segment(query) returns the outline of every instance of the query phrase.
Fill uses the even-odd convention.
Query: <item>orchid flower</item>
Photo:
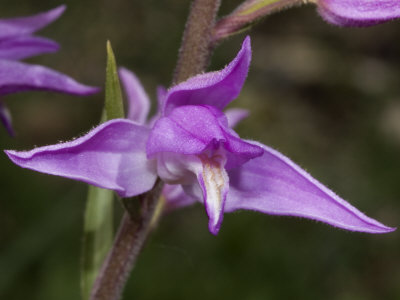
[[[89,95],[98,92],[97,88],[87,86],[79,83],[67,76],[47,68],[41,66],[28,64],[17,61],[40,54],[58,51],[59,47],[54,41],[32,35],[33,33],[59,18],[66,8],[62,5],[49,11],[32,16],[26,17],[7,19],[0,19],[0,96],[12,93],[33,90],[41,90],[65,93],[76,95]],[[11,117],[5,105],[1,102],[0,107],[0,119],[6,128],[10,135],[14,135],[11,124]]]
[[[222,70],[198,75],[167,90],[159,88],[159,111],[156,118],[146,123],[150,102],[138,79],[129,71],[122,69],[120,75],[126,91],[130,105],[127,119],[114,119],[98,126],[85,135],[72,141],[38,148],[25,152],[5,151],[9,158],[17,165],[41,172],[82,181],[100,187],[113,190],[121,197],[130,197],[150,191],[158,176],[166,183],[163,193],[170,210],[198,202],[203,203],[209,219],[208,229],[213,235],[218,233],[225,213],[241,209],[253,210],[268,214],[296,216],[316,220],[347,230],[371,233],[386,233],[394,230],[365,215],[324,186],[284,155],[258,142],[241,139],[231,127],[246,115],[244,111],[222,111],[240,92],[248,72],[251,56],[250,38],[246,37],[235,59]]]
[[[399,18],[400,18],[400,1],[396,0],[314,0],[318,6],[318,9],[321,15],[326,21],[335,25],[344,26],[370,26],[382,23]]]

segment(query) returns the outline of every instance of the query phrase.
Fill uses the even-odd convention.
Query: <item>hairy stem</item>
[[[154,225],[154,216],[158,214],[163,203],[159,201],[163,184],[161,180],[158,180],[153,189],[149,192],[129,201],[140,201],[140,209],[139,214],[135,214],[135,216],[128,211],[125,212],[111,250],[108,254],[97,279],[93,287],[90,300],[116,300],[120,299],[124,286],[149,233]]]
[[[185,80],[192,76],[200,73],[204,71],[208,64],[210,56],[212,50],[211,45],[211,41],[212,31],[214,27],[216,17],[220,4],[221,0],[194,0],[192,4],[184,32],[177,65],[174,73],[173,84],[176,84]]]

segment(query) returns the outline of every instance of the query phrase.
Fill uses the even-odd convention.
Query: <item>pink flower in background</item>
[[[82,96],[96,93],[100,89],[80,84],[73,79],[63,74],[42,66],[23,63],[18,61],[19,60],[46,53],[54,52],[59,49],[58,44],[51,40],[40,37],[34,36],[32,34],[59,18],[66,8],[63,5],[49,11],[32,16],[26,17],[7,19],[0,19],[0,97],[12,93],[34,90],[40,90],[58,92]],[[6,128],[10,135],[14,135],[11,124],[11,117],[4,103],[0,101],[0,119]]]
[[[370,26],[386,22],[400,17],[400,0],[316,0],[320,14],[327,22],[341,26]]]

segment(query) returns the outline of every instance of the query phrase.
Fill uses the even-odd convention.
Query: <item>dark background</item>
[[[251,31],[253,59],[248,79],[234,106],[249,108],[253,114],[236,129],[242,137],[261,141],[283,152],[336,192],[368,215],[390,226],[398,226],[400,214],[400,21],[365,29],[343,29],[324,23],[312,5],[289,10],[267,18]],[[203,208],[199,205],[169,214],[164,218],[143,252],[126,288],[125,299],[363,299],[400,299],[400,245],[398,233],[375,235],[347,232],[305,219],[270,216],[252,212],[242,212],[226,215],[218,238],[207,231],[207,218]],[[16,167],[2,154],[0,160],[0,299],[63,300],[79,299],[79,271],[83,213],[87,187],[81,183],[36,173]],[[33,63],[42,64],[63,72],[86,84],[102,86],[104,82],[106,40],[111,39],[118,63],[135,71],[154,100],[157,84],[169,85],[190,1],[175,0],[115,1],[67,1],[68,9],[60,19],[39,34],[59,41],[62,46],[60,52],[29,59]],[[43,92],[31,92],[4,97],[13,115],[17,138],[10,139],[3,129],[0,133],[0,144],[3,149],[29,149],[37,145],[51,144],[80,135],[98,123],[102,107],[103,94],[82,98]],[[1,17],[29,15],[58,6],[60,1],[20,1],[2,0],[0,6]],[[220,69],[235,56],[243,39],[243,35],[227,40],[215,53],[210,69]],[[224,1],[221,14],[231,11],[240,1]]]

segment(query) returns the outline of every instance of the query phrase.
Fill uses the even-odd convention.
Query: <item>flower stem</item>
[[[103,264],[98,277],[93,287],[90,300],[119,300],[124,286],[149,233],[154,226],[154,216],[158,214],[163,203],[159,200],[163,184],[159,179],[152,190],[129,201],[140,201],[140,209],[139,214],[131,214],[130,211],[126,211],[123,217],[112,248]]]
[[[173,84],[176,84],[204,71],[208,64],[212,50],[210,41],[215,23],[216,16],[220,5],[221,0],[194,0],[192,4],[184,32],[181,47],[179,51],[179,56],[173,79]]]

